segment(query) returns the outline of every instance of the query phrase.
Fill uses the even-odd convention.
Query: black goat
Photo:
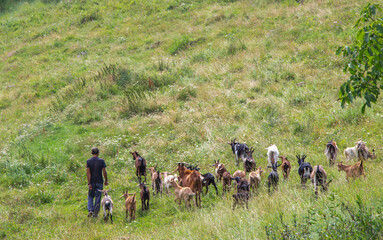
[[[236,160],[236,165],[239,166],[239,158],[240,158],[244,161],[246,160],[246,156],[247,156],[246,152],[249,151],[249,147],[245,144],[239,143],[234,141],[236,140],[235,137],[232,141],[227,143],[230,145],[231,145],[232,151],[235,156]]]
[[[215,182],[215,178],[212,173],[208,173],[200,175],[203,177],[202,182],[202,187],[205,187],[206,188],[206,192],[205,194],[209,193],[208,192],[208,189],[209,185],[213,185],[216,191],[217,196],[218,194],[218,190]]]
[[[249,193],[247,192],[242,192],[232,195],[233,197],[233,211],[239,203],[241,205],[245,204],[246,205],[246,209],[248,209],[248,207]]]
[[[242,180],[242,182],[240,177],[234,177],[236,178],[232,178],[232,180],[235,180],[237,184],[237,193],[245,192],[249,193],[250,189],[250,185],[247,180]]]
[[[277,165],[278,164],[273,164],[272,169],[274,170],[269,174],[268,179],[268,192],[270,195],[270,187],[273,186],[273,188],[275,191],[278,187],[279,177],[277,170],[278,167],[282,165],[281,164]]]
[[[149,208],[150,192],[148,188],[145,185],[145,183],[140,183],[140,185],[139,185],[141,190],[140,193],[142,207],[142,211],[150,209]]]
[[[300,155],[296,155],[296,156],[298,160],[299,167],[298,169],[298,173],[301,179],[301,183],[303,187],[306,183],[309,178],[310,180],[311,171],[312,173],[313,169],[309,162],[304,162],[306,157],[306,155],[304,155],[301,157]]]

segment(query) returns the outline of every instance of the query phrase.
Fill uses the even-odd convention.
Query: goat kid
[[[160,175],[159,171],[156,171],[157,165],[154,167],[150,167],[148,168],[151,173],[152,184],[153,194],[154,195],[160,193],[161,193],[162,196],[162,184],[161,173]]]
[[[171,186],[170,182],[172,179],[175,180],[177,179],[177,174],[172,175],[168,175],[168,173],[166,172],[164,172],[160,174],[163,174],[163,180],[164,178],[163,185],[163,189],[164,187],[167,194],[169,193],[169,190]]]
[[[283,176],[285,180],[289,180],[288,179],[291,169],[291,165],[288,159],[286,159],[288,158],[284,156],[280,156],[278,157],[282,159],[282,162],[281,167]]]
[[[175,199],[174,201],[180,205],[181,204],[181,200],[185,201],[185,207],[189,209],[190,209],[191,205],[190,200],[193,199],[196,206],[197,206],[194,196],[196,195],[191,189],[190,187],[182,187],[177,184],[174,180],[171,180],[170,183],[173,187],[175,192]]]
[[[298,169],[298,173],[301,179],[301,183],[303,187],[306,183],[309,178],[310,180],[311,174],[311,173],[313,170],[311,164],[307,162],[305,162],[306,155],[304,155],[301,157],[300,155],[296,155],[296,156],[298,160],[299,167]]]
[[[274,191],[277,190],[278,187],[279,177],[277,170],[278,167],[282,165],[280,164],[281,165],[274,164],[272,167],[272,171],[268,176],[268,191],[269,195],[271,192],[270,190],[271,186],[273,187]]]
[[[145,181],[146,183],[146,160],[140,156],[138,152],[136,151],[132,152],[129,152],[132,154],[133,158],[133,160],[135,160],[136,175],[138,179],[139,183],[141,183],[141,176],[144,176],[145,178],[144,182]]]
[[[246,179],[246,178],[243,180],[242,181],[240,177],[236,177],[233,179],[231,180],[235,180],[237,184],[237,193],[244,192],[245,192],[249,193],[250,191],[250,185]]]
[[[128,213],[130,217],[130,221],[131,221],[135,219],[136,207],[136,193],[132,194],[129,194],[128,191],[125,191],[121,197],[121,198],[125,198],[125,204],[126,218],[128,218]],[[131,195],[133,196],[128,196]]]
[[[268,159],[268,163],[267,167],[271,169],[274,164],[277,164],[279,155],[279,153],[278,149],[275,144],[273,144],[267,148],[265,148],[269,151],[267,153]]]
[[[239,158],[241,158],[243,162],[244,161],[246,160],[246,151],[249,151],[248,145],[236,142],[236,138],[227,143],[231,146],[233,154],[234,154],[236,159],[236,164],[238,168],[239,164]]]
[[[257,191],[260,185],[261,179],[261,174],[265,171],[261,170],[261,167],[260,167],[254,172],[250,172],[249,176],[250,190],[252,190],[254,194]],[[251,192],[250,193],[251,195]]]
[[[222,188],[222,192],[223,196],[228,190],[230,193],[231,189],[232,178],[230,174],[230,173],[226,171],[226,172],[223,173],[223,178],[222,182],[223,186]]]
[[[334,165],[338,154],[339,150],[335,141],[331,140],[326,145],[325,154],[329,162],[329,165]]]
[[[208,193],[209,185],[213,185],[216,191],[217,196],[218,195],[218,191],[213,174],[209,173],[205,173],[207,174],[202,174],[201,177],[202,183],[202,187],[205,187],[206,189],[206,193],[204,194],[207,194]]]
[[[141,183],[139,184],[140,190],[140,194],[142,209],[142,211],[147,210],[149,209],[150,193],[149,189],[146,187],[145,183]]]
[[[319,165],[317,165],[313,170],[310,177],[311,177],[311,180],[314,185],[315,190],[315,194],[318,195],[318,186],[320,186],[322,187],[322,191],[327,191],[328,189],[329,184],[333,181],[331,179],[328,183],[327,180],[327,174],[324,169],[323,166]]]
[[[233,209],[234,211],[237,205],[243,205],[241,206],[245,205],[247,210],[248,208],[248,204],[249,196],[248,192],[242,192],[232,195],[233,197]]]
[[[349,166],[343,164],[342,162],[338,163],[338,171],[345,171],[346,173],[346,179],[348,182],[348,178],[353,177],[353,179],[354,179],[363,175],[365,178],[365,173],[363,165],[363,158],[361,161]]]
[[[256,167],[256,163],[252,155],[252,154],[254,151],[254,150],[252,147],[250,150],[246,151],[246,160],[243,162],[245,173],[253,171],[255,171]]]
[[[111,198],[108,194],[108,193],[111,189],[108,190],[98,190],[98,191],[102,192],[104,196],[101,202],[102,208],[103,206],[104,216],[104,222],[107,222],[110,215],[111,223],[113,223],[112,213],[113,209],[113,202]],[[108,211],[108,212],[106,215],[106,211]]]
[[[241,171],[242,170],[238,170],[234,172],[233,177],[234,178],[239,177],[241,181],[245,181],[246,180],[246,176],[245,172]]]

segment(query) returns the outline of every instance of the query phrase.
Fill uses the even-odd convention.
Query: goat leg
[[[215,181],[212,182],[212,183],[216,191],[216,195],[218,195],[218,191]]]

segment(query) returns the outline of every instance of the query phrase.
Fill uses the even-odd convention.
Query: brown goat
[[[202,182],[201,175],[198,171],[194,170],[190,170],[186,168],[184,163],[178,163],[178,166],[176,170],[179,174],[180,185],[183,187],[190,187],[193,192],[196,193],[196,202],[197,206],[201,207],[201,202]]]
[[[284,156],[280,156],[278,157],[282,159],[282,162],[281,167],[283,176],[285,180],[289,180],[288,179],[291,169],[291,165],[288,159],[286,159],[288,158]]]
[[[249,176],[250,190],[251,191],[252,189],[254,194],[258,188],[259,188],[261,180],[261,174],[265,171],[261,170],[261,167],[257,167],[259,168],[254,172],[250,172]],[[251,195],[251,192],[250,193]]]
[[[141,183],[141,176],[144,176],[145,178],[144,182],[145,181],[146,183],[146,160],[139,155],[137,151],[133,151],[135,152],[129,152],[132,154],[133,158],[133,160],[135,160],[136,175],[138,178],[139,183]]]
[[[233,177],[234,178],[239,177],[241,181],[245,181],[246,180],[246,176],[245,172],[241,171],[242,170],[238,170],[234,172]]]
[[[346,179],[348,182],[348,178],[352,177],[355,179],[356,177],[360,177],[362,174],[365,178],[365,174],[363,166],[363,159],[361,159],[361,161],[349,166],[343,164],[342,162],[338,163],[338,171],[345,171],[346,173]]]
[[[217,182],[221,181],[223,176],[223,173],[227,171],[223,163],[219,163],[219,159],[218,161],[214,161],[216,162],[211,166],[214,166],[215,168],[215,175],[217,179]]]
[[[135,219],[136,207],[136,193],[132,194],[129,194],[128,191],[125,191],[121,197],[125,198],[125,204],[126,214],[126,218],[128,218],[128,213],[130,217],[130,221],[131,221]],[[133,196],[128,196],[131,195]]]
[[[322,187],[322,191],[327,191],[328,189],[328,187],[332,180],[331,179],[328,183],[327,180],[327,174],[323,167],[324,166],[318,165],[312,169],[314,170],[312,171],[310,176],[311,180],[314,185],[315,190],[315,194],[318,195],[318,186],[320,186]]]
[[[227,171],[223,173],[223,181],[222,179],[223,187],[223,195],[228,191],[232,190],[231,189],[232,178],[229,172],[228,173]]]

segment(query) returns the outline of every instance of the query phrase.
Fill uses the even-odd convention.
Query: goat
[[[240,177],[236,177],[233,179],[231,180],[235,180],[237,184],[237,193],[244,192],[245,192],[249,193],[250,191],[250,187],[249,187],[250,185],[246,179],[246,178],[243,180],[242,181]]]
[[[329,165],[334,165],[337,157],[338,153],[339,150],[335,141],[331,140],[326,145],[325,154],[329,162]]]
[[[247,154],[246,158],[243,163],[244,167],[245,173],[250,172],[256,169],[256,163],[252,155],[252,154],[254,151],[254,149],[252,148],[246,151],[246,156]]]
[[[241,181],[242,181],[246,180],[246,176],[245,172],[241,171],[242,170],[238,170],[234,172],[233,177],[234,178],[239,177]]]
[[[215,168],[215,177],[217,178],[217,182],[219,182],[221,180],[222,176],[222,174],[219,174],[218,171],[222,164],[218,162],[220,161],[219,160],[215,161],[217,160],[214,160],[214,164],[210,166],[216,167]]]
[[[229,191],[231,190],[231,186],[232,178],[229,172],[225,171],[223,174],[223,179],[222,181],[223,185],[222,192],[223,190],[223,195],[227,192],[225,191]]]
[[[248,192],[239,192],[241,193],[237,193],[232,195],[233,197],[233,210],[235,210],[235,209],[238,204],[243,205],[245,204],[246,205],[246,209],[248,209],[248,204],[249,196]]]
[[[160,175],[159,171],[156,171],[157,165],[154,167],[152,167],[148,168],[151,173],[152,184],[153,194],[154,196],[155,192],[158,196],[158,193],[161,193],[162,196],[162,184],[161,173]]]
[[[310,179],[311,172],[313,171],[312,167],[309,162],[304,162],[306,157],[306,155],[304,155],[301,157],[300,155],[296,155],[296,156],[298,160],[299,167],[298,169],[298,173],[301,179],[301,183],[303,187],[309,178]]]
[[[107,190],[102,190],[98,189],[98,191],[102,192],[104,195],[104,196],[101,202],[101,206],[103,207],[104,215],[104,222],[108,222],[107,221],[110,215],[111,223],[113,223],[112,213],[113,209],[113,202],[108,193],[111,189]],[[108,214],[106,214],[106,210],[108,210]]]
[[[164,172],[160,174],[163,174],[163,180],[164,178],[163,185],[163,189],[164,187],[167,194],[169,193],[169,189],[171,186],[170,182],[172,179],[176,179],[177,178],[177,174],[173,175],[168,175],[168,173],[166,172]]]
[[[144,182],[145,181],[146,183],[146,160],[139,155],[137,151],[133,151],[135,152],[129,152],[132,154],[133,158],[133,160],[135,160],[136,175],[138,179],[139,183],[141,183],[141,176],[144,176],[145,178]]]
[[[376,157],[374,149],[372,155],[368,150],[367,145],[366,147],[366,142],[360,141],[358,141],[354,147],[349,147],[344,150],[345,158],[346,156],[347,161],[349,161],[357,157],[359,160],[364,159],[362,160],[367,160],[368,158],[375,159]]]
[[[274,164],[277,164],[279,155],[279,153],[278,149],[275,144],[273,144],[267,148],[265,148],[269,151],[267,153],[268,159],[268,163],[267,167],[271,168]]]
[[[142,209],[142,211],[147,210],[149,209],[150,193],[149,189],[145,186],[145,183],[140,183],[140,194]]]
[[[246,151],[250,150],[249,149],[247,145],[241,143],[235,142],[236,138],[227,143],[230,145],[231,145],[232,151],[235,156],[236,160],[236,165],[239,166],[239,158],[241,158],[244,162],[246,158]]]
[[[179,174],[180,184],[184,187],[190,187],[195,194],[196,192],[196,202],[197,206],[201,207],[201,198],[202,184],[201,175],[198,171],[194,170],[190,170],[186,169],[185,164],[186,163],[178,163],[178,166],[176,170]]]
[[[252,189],[253,191],[254,194],[259,187],[261,180],[261,174],[265,171],[261,170],[261,167],[260,167],[254,172],[250,172],[249,176],[250,190]]]
[[[272,185],[273,187],[274,188],[272,189],[277,190],[278,187],[279,177],[277,170],[278,167],[282,165],[281,164],[279,165],[275,164],[272,166],[272,170],[268,176],[268,192],[270,195],[270,189]]]
[[[121,197],[125,198],[125,204],[126,218],[128,218],[128,213],[130,217],[130,221],[134,220],[135,219],[136,207],[136,193],[132,194],[129,194],[133,196],[129,196],[129,195],[128,191],[125,191]]]
[[[181,204],[181,200],[184,200],[185,202],[185,206],[186,208],[190,208],[191,206],[190,199],[194,199],[193,196],[197,195],[191,191],[193,190],[189,187],[182,187],[177,184],[174,180],[171,180],[170,183],[173,187],[175,192],[175,200],[173,201],[177,202],[179,199],[178,204]],[[194,201],[195,205],[197,206],[195,199]]]
[[[288,158],[284,156],[280,156],[278,157],[282,159],[282,162],[281,167],[283,176],[285,180],[289,180],[288,179],[291,169],[291,165],[288,159],[286,159]]]
[[[223,163],[219,163],[219,159],[213,166],[215,166],[215,174],[217,178],[217,182],[221,181],[224,172],[228,172],[227,171]]]
[[[216,191],[217,196],[218,195],[218,191],[213,174],[209,173],[205,173],[207,174],[203,174],[201,175],[202,183],[202,187],[205,187],[206,189],[206,193],[204,194],[207,194],[209,185],[213,185]]]
[[[322,191],[327,191],[328,189],[329,184],[333,181],[331,179],[329,182],[325,182],[327,181],[327,174],[324,169],[323,166],[319,165],[317,165],[315,169],[315,166],[311,174],[311,180],[314,185],[315,190],[315,194],[318,195],[318,186],[320,186],[322,187]]]
[[[361,159],[361,161],[349,166],[343,164],[342,162],[338,163],[338,171],[345,171],[346,173],[346,179],[348,182],[348,178],[352,177],[355,179],[356,177],[360,177],[362,174],[365,178],[365,174],[363,164],[363,159]]]

